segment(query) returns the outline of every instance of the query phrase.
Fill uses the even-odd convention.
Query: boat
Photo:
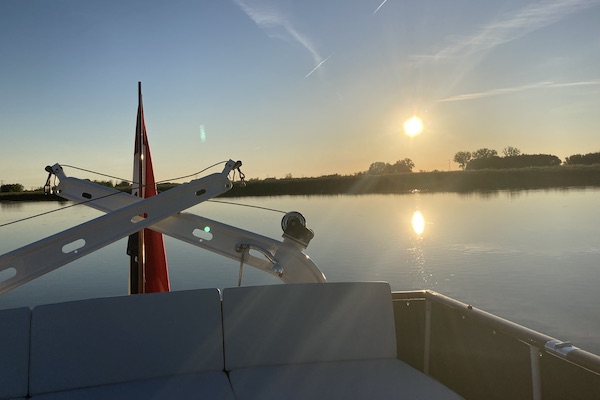
[[[148,183],[141,160],[150,160],[149,152],[136,160],[138,179],[131,194],[67,175],[58,162],[45,170],[60,183],[46,187],[66,200],[89,206],[106,213],[97,218],[0,256],[0,295],[123,238],[130,237],[131,272],[130,295],[83,300],[0,311],[0,399],[156,399],[184,397],[231,399],[389,399],[600,399],[600,356],[432,291],[392,291],[386,282],[331,282],[305,251],[315,235],[300,212],[292,211],[283,216],[281,241],[184,211],[194,205],[214,198],[232,189],[236,173],[243,183],[242,162],[230,160],[217,172],[152,196],[136,196]],[[149,229],[240,262],[238,287],[169,291],[168,284],[145,285],[151,279],[143,267],[148,258],[161,258],[161,251],[149,251],[138,233]],[[280,279],[283,285],[242,286],[244,266],[251,266]],[[145,142],[140,89],[137,138]]]

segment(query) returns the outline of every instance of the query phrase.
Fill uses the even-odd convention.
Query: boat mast
[[[129,291],[131,294],[144,293],[145,270],[144,266],[145,262],[144,257],[144,231],[143,229],[129,236],[128,249],[127,254],[130,255],[130,264]],[[132,190],[133,195],[139,197],[144,198],[144,151],[145,147],[143,129],[144,123],[142,97],[141,86],[141,82],[138,82],[138,108],[136,126],[134,158],[134,166]]]

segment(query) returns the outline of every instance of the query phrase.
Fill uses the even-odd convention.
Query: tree
[[[376,175],[385,173],[385,172],[387,168],[386,167],[390,164],[387,164],[383,162],[375,162],[370,165],[368,172],[370,174]]]
[[[122,180],[114,186],[116,187],[114,188],[126,189],[131,187],[131,183],[127,181],[123,180]]]
[[[411,172],[414,167],[414,163],[411,159],[407,158],[406,158],[402,160],[398,160],[393,166],[391,166],[392,173],[407,173]]]
[[[497,151],[495,150],[490,149],[486,148],[482,148],[477,150],[472,153],[472,158],[475,159],[485,158],[497,156]]]
[[[505,157],[517,156],[521,155],[521,151],[517,148],[510,146],[506,147],[502,150],[502,151]]]
[[[380,162],[375,162],[371,164],[367,173],[373,175],[391,174],[400,173],[410,173],[415,166],[413,160],[406,158],[402,160],[398,160],[394,165],[388,163]]]
[[[93,182],[100,185],[112,188],[113,187],[114,187],[113,181],[111,180],[106,181],[94,180]]]
[[[0,186],[0,192],[4,193],[13,192],[23,192],[24,188],[22,184],[16,183],[14,184],[4,184]]]
[[[565,160],[566,165],[576,165],[578,164],[583,165],[587,165],[600,164],[600,153],[596,152],[597,153],[589,153],[584,155],[578,154],[569,156]]]
[[[454,156],[453,161],[459,164],[459,167],[464,170],[468,162],[472,159],[472,155],[471,152],[467,151],[458,151]]]

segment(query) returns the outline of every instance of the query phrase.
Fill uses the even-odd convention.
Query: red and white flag
[[[163,234],[149,229],[144,229],[139,232],[130,236],[128,246],[128,253],[131,257],[130,266],[130,293],[170,292],[170,286]],[[157,191],[144,119],[141,89],[141,81],[138,85],[139,101],[136,128],[133,174],[132,194],[139,197],[144,198],[156,195]]]

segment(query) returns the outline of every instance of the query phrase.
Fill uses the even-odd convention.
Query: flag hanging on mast
[[[158,232],[148,229],[143,229],[129,237],[127,254],[130,255],[130,293],[170,292],[170,286],[163,235]],[[138,82],[138,111],[137,115],[133,173],[132,195],[144,198],[156,195],[157,191],[144,119],[141,89],[141,82]]]

